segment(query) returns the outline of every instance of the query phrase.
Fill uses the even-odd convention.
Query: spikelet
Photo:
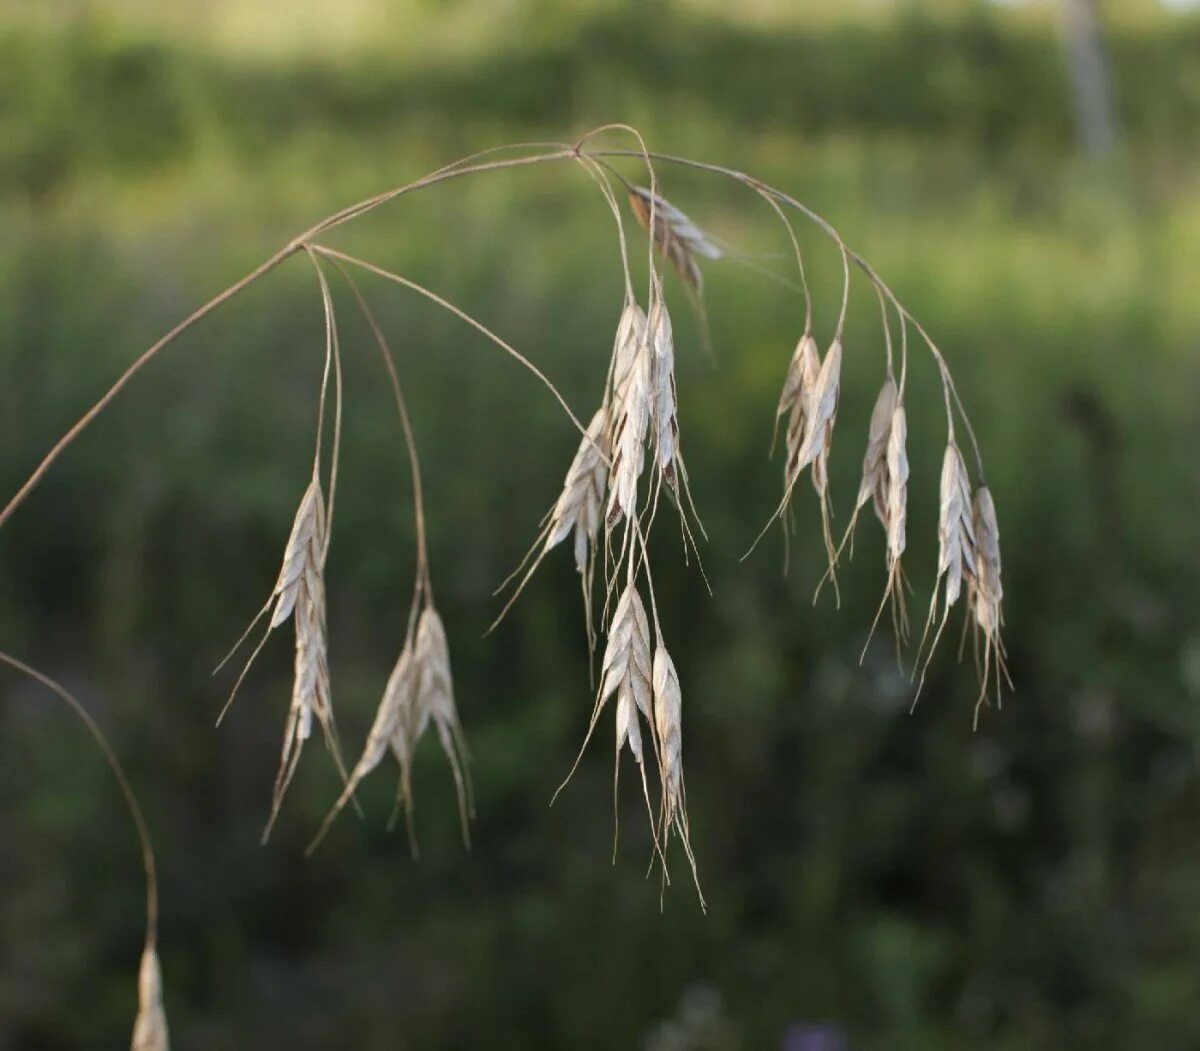
[[[676,461],[679,437],[672,325],[665,301],[659,292],[655,297],[651,307],[648,324],[652,350],[653,424],[656,463],[663,478],[672,490],[677,486]]]
[[[270,625],[275,628],[291,615],[294,621],[295,645],[293,691],[285,729],[279,770],[275,781],[271,813],[262,837],[266,842],[298,764],[304,743],[311,735],[314,718],[319,722],[332,755],[345,781],[346,775],[333,716],[326,642],[325,593],[323,571],[325,531],[324,506],[319,483],[315,477],[302,503],[285,553],[284,562],[276,589],[278,597]]]
[[[652,700],[652,669],[649,625],[644,606],[631,575],[612,612],[602,664],[601,679],[585,739],[570,771],[555,793],[554,800],[572,777],[609,699],[615,697],[616,717],[616,753],[627,745],[638,765],[648,812],[650,807],[645,767],[645,757],[639,715],[645,719],[651,732],[651,745],[656,764],[658,756]],[[614,768],[614,797],[617,785],[617,770]]]
[[[907,432],[906,411],[901,403],[894,408],[886,452],[887,484],[884,500],[884,512],[883,517],[887,533],[887,562],[889,571],[899,571],[900,561],[906,546],[906,517],[907,483],[909,476],[909,465],[906,446]]]
[[[647,330],[648,320],[646,314],[633,299],[627,299],[620,318],[615,336],[612,358],[609,400],[609,424],[615,426],[615,416],[625,399],[628,387],[648,339]]]
[[[956,443],[951,437],[944,456],[940,482],[938,535],[939,543],[938,567],[929,612],[918,653],[919,658],[931,625],[937,615],[940,589],[942,614],[921,673],[921,684],[952,607],[961,595],[964,580],[973,585],[976,574],[976,541],[969,479],[966,467]]]
[[[443,623],[432,604],[426,604],[417,623],[415,645],[407,639],[387,683],[364,749],[340,798],[331,809],[307,852],[315,850],[359,783],[379,765],[389,748],[401,766],[392,824],[402,807],[414,856],[418,853],[412,820],[411,764],[417,745],[430,725],[434,727],[454,775],[463,840],[469,847],[469,821],[475,814],[465,741],[455,704],[448,648]]]
[[[455,703],[447,640],[441,619],[432,605],[427,605],[422,613],[417,626],[415,653],[417,673],[415,705],[416,726],[412,733],[411,748],[415,747],[427,726],[432,722],[451,768],[455,782],[464,844],[470,845],[468,823],[474,812],[473,794],[467,765],[468,757],[465,742]]]
[[[895,381],[889,376],[880,391],[873,409],[869,425],[867,448],[864,455],[860,485],[848,533],[852,543],[853,531],[859,511],[869,502],[873,502],[875,513],[882,524],[887,528],[886,499],[888,480],[888,462],[887,453],[898,393]]]
[[[654,718],[652,706],[652,669],[649,627],[644,606],[634,582],[630,580],[617,603],[612,619],[602,665],[600,691],[597,704],[597,714],[610,697],[616,697],[616,753],[618,757],[622,747],[626,744],[638,765],[648,813],[651,813],[644,752],[638,713],[646,720],[652,736],[651,743],[656,760],[658,751],[654,738]],[[614,806],[618,769],[614,765]],[[614,855],[616,847],[616,837],[614,833]]]
[[[787,417],[785,433],[786,456],[784,478],[785,490],[791,487],[800,470],[798,465],[799,455],[807,429],[808,411],[820,368],[819,348],[811,333],[806,332],[799,341],[791,358],[778,404],[772,446],[773,450],[781,418]]]
[[[633,187],[629,196],[631,208],[640,225],[649,232],[651,221],[651,207],[653,203],[654,240],[655,248],[672,266],[683,281],[698,294],[703,293],[703,277],[694,256],[698,255],[714,260],[722,258],[725,252],[687,216],[663,198],[642,187]]]
[[[611,410],[612,436],[610,442],[612,462],[606,525],[610,531],[622,518],[632,522],[637,516],[637,486],[644,467],[645,444],[653,406],[653,351],[649,344],[644,313],[635,304],[631,311],[628,305],[623,316],[614,357]]]
[[[602,404],[590,422],[567,472],[561,493],[548,516],[549,520],[518,567],[500,586],[499,591],[525,569],[521,580],[488,631],[493,630],[505,616],[549,552],[573,533],[573,549],[576,568],[580,574],[585,616],[585,625],[590,649],[594,649],[595,636],[592,619],[592,586],[597,542],[608,475],[609,444],[611,433],[608,407]]]
[[[162,997],[162,983],[160,966],[157,952],[152,944],[147,944],[142,953],[139,970],[138,987],[138,1009],[131,1041],[131,1051],[169,1051],[168,1027]]]
[[[867,638],[868,646],[884,609],[891,600],[897,645],[906,639],[908,628],[907,612],[904,600],[904,577],[901,560],[906,544],[906,503],[909,468],[906,447],[907,430],[906,415],[895,381],[889,376],[882,386],[871,415],[860,484],[852,517],[838,549],[838,556],[849,541],[852,554],[854,533],[861,510],[870,502],[886,533],[886,565],[888,573],[884,594]]]
[[[409,739],[413,729],[417,678],[411,642],[407,639],[388,680],[361,756],[352,771],[343,792],[330,811],[307,851],[310,855],[323,839],[334,820],[350,799],[362,780],[376,768],[390,748],[401,765],[401,781],[397,797],[409,802],[409,761],[411,754]],[[406,808],[411,838],[411,805]]]
[[[840,393],[840,376],[842,360],[842,345],[839,338],[835,338],[822,362],[809,399],[805,433],[796,458],[794,469],[795,475],[811,464],[813,484],[820,502],[823,535],[829,565],[828,572],[836,593],[838,589],[836,573],[837,556],[832,537],[829,492],[828,464]]]
[[[674,348],[672,324],[657,276],[654,280],[648,327],[652,358],[652,428],[658,477],[666,486],[669,497],[679,510],[686,560],[689,543],[695,554],[702,577],[704,573],[695,539],[680,494],[681,487],[687,506],[702,536],[706,534],[692,499],[686,467],[681,450],[674,362]]]
[[[662,793],[659,837],[664,850],[673,828],[679,835],[689,862],[702,909],[705,905],[691,846],[682,761],[682,730],[681,721],[682,695],[678,677],[673,661],[664,646],[660,644],[655,649],[652,671],[654,719],[659,747],[659,770]],[[667,878],[664,862],[664,884]]]
[[[982,485],[975,491],[972,512],[976,543],[975,556],[976,573],[969,590],[969,604],[977,631],[983,635],[984,641],[981,675],[981,691],[976,706],[975,719],[977,723],[979,709],[986,699],[989,677],[995,664],[998,705],[1000,701],[1002,682],[1009,681],[1006,663],[1006,654],[1000,632],[1003,621],[1001,605],[1003,597],[999,532],[993,499],[988,488]]]
[[[605,458],[608,454],[608,410],[602,406],[593,416],[567,473],[561,494],[552,512],[550,528],[543,551],[548,552],[574,532],[573,548],[577,572],[583,573],[587,566],[590,550],[597,536],[601,518],[601,509],[608,473]]]

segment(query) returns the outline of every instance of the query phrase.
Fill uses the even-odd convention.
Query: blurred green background
[[[1146,0],[1102,6],[1116,144],[1080,147],[1065,24],[1050,5],[937,2],[330,0],[282,5],[264,0],[4,0],[0,8],[0,490],[7,499],[53,442],[136,354],[178,320],[324,214],[475,150],[505,142],[570,138],[611,119],[636,123],[655,148],[748,169],[819,209],[869,258],[945,349],[978,431],[1002,527],[1013,698],[971,733],[974,675],[946,641],[915,715],[885,632],[857,664],[884,577],[879,526],[864,520],[839,609],[810,599],[821,570],[816,507],[805,483],[789,577],[776,531],[742,564],[737,561],[777,499],[779,463],[766,459],[776,395],[804,316],[798,296],[735,261],[706,267],[716,369],[673,277],[682,425],[714,596],[683,562],[669,515],[654,544],[658,603],[682,681],[691,828],[710,911],[701,916],[681,862],[661,913],[641,799],[625,766],[620,855],[612,865],[611,719],[553,810],[546,806],[580,742],[591,699],[577,585],[567,551],[555,552],[505,624],[486,640],[497,585],[524,552],[577,444],[570,423],[538,384],[455,319],[373,278],[363,285],[396,345],[425,465],[433,579],[447,626],[479,799],[472,851],[459,844],[450,776],[432,740],[415,766],[420,862],[384,827],[394,785],[390,759],[362,790],[366,821],[345,815],[315,859],[301,852],[339,786],[324,749],[311,743],[270,847],[259,848],[289,691],[291,648],[285,632],[268,646],[225,725],[212,728],[230,680],[208,674],[269,590],[308,468],[322,340],[320,303],[309,264],[295,258],[183,338],[70,451],[0,535],[0,641],[77,690],[113,739],[145,806],[161,862],[166,1000],[175,1048],[1017,1048],[1200,1047],[1200,638],[1196,534],[1200,308],[1200,17]],[[117,1048],[129,1040],[143,893],[133,835],[107,768],[55,700],[5,671],[0,691],[0,1049]],[[451,295],[542,365],[585,419],[599,395],[621,298],[610,216],[581,171],[559,164],[460,181],[394,203],[330,239]],[[413,569],[410,488],[399,428],[370,339],[337,286],[343,326],[348,414],[328,592],[334,690],[343,738],[357,752],[402,636]],[[884,354],[874,296],[855,283],[832,475],[838,522],[848,514]],[[910,569],[923,613],[936,557],[936,489],[944,427],[932,363],[915,353],[910,384]],[[786,242],[761,202],[708,176],[664,170],[666,194],[760,267],[787,275]],[[837,256],[812,228],[802,231],[825,343],[840,293]]]

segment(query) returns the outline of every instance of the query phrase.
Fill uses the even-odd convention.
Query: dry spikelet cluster
[[[679,515],[685,557],[698,552],[691,524],[703,536],[683,459],[675,336],[659,261],[673,268],[698,315],[701,346],[708,346],[700,261],[740,260],[660,192],[657,165],[675,165],[718,175],[756,193],[782,221],[794,250],[807,318],[785,373],[774,424],[784,429],[783,497],[769,520],[788,525],[795,486],[807,468],[818,499],[828,578],[837,593],[839,560],[868,502],[884,530],[887,581],[871,633],[890,601],[898,647],[908,636],[903,559],[907,544],[908,428],[905,399],[910,327],[925,342],[939,372],[949,432],[940,485],[937,572],[928,616],[913,668],[923,677],[953,607],[964,593],[975,634],[983,705],[990,680],[1009,682],[1004,645],[999,527],[973,432],[942,353],[865,260],[849,249],[831,224],[785,193],[732,169],[649,152],[637,131],[622,125],[598,129],[570,147],[528,147],[521,156],[472,157],[335,213],[288,243],[260,267],[202,307],[142,355],[51,451],[0,514],[2,526],[65,449],[140,368],[192,324],[296,253],[306,253],[316,270],[324,311],[326,337],[312,477],[296,514],[274,589],[250,628],[266,615],[267,628],[234,686],[230,701],[268,638],[290,618],[295,632],[295,676],[266,832],[270,832],[315,722],[319,724],[344,785],[311,847],[315,847],[367,775],[391,752],[400,766],[395,815],[403,808],[415,853],[411,766],[422,735],[432,725],[454,777],[464,841],[474,812],[467,751],[456,705],[445,628],[433,602],[416,444],[392,353],[350,271],[368,271],[437,305],[472,327],[538,378],[566,410],[581,438],[535,541],[509,581],[520,579],[495,623],[499,623],[548,555],[569,538],[581,583],[588,648],[594,656],[598,631],[593,619],[597,564],[602,566],[600,618],[606,637],[590,721],[571,778],[610,699],[614,710],[616,760],[627,747],[636,764],[665,887],[670,835],[680,839],[699,893],[699,878],[691,845],[682,759],[682,692],[679,674],[666,648],[651,576],[650,541],[662,492]],[[603,194],[616,223],[625,294],[598,407],[585,427],[539,368],[480,321],[413,279],[318,243],[324,234],[396,198],[450,178],[558,161],[580,165]],[[342,392],[338,329],[325,269],[331,266],[343,276],[380,350],[394,392],[412,472],[418,566],[406,631],[359,759],[350,772],[343,763],[332,709],[325,590],[341,434]],[[851,265],[863,271],[880,301],[888,367],[870,421],[853,513],[840,544],[834,544],[830,459],[839,412]],[[819,348],[799,240],[788,214],[809,219],[839,250],[844,277],[840,310],[825,354]],[[152,940],[144,967],[138,1047],[166,1047]],[[623,188],[635,220],[646,232],[646,295],[635,295],[626,226],[616,189]],[[956,421],[968,434],[981,485],[973,490],[955,435]],[[331,375],[335,403],[329,468],[323,473],[323,429]],[[639,149],[588,148],[597,134],[631,134]],[[614,165],[637,162],[649,176],[649,188],[632,183]],[[900,325],[899,369],[895,368],[891,318]],[[658,774],[657,815],[646,768]]]
[[[362,780],[378,766],[389,748],[400,766],[395,813],[403,809],[413,856],[419,853],[413,823],[413,800],[411,782],[411,763],[421,737],[432,723],[455,780],[463,841],[469,846],[469,819],[475,815],[465,741],[455,703],[447,639],[440,616],[429,601],[416,622],[414,643],[412,626],[389,677],[363,751],[344,788],[309,848],[310,853],[317,847]]]
[[[333,713],[327,650],[324,572],[327,536],[325,505],[319,477],[315,474],[301,500],[283,556],[282,565],[272,593],[256,621],[270,609],[270,618],[264,636],[246,663],[226,705],[226,710],[270,633],[291,618],[294,622],[295,652],[292,695],[285,726],[280,763],[273,790],[271,810],[262,838],[267,839],[297,768],[304,743],[311,736],[314,718],[320,725],[328,747],[345,779],[344,766]]]

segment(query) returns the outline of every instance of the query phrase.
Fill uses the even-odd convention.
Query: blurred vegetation
[[[496,635],[480,638],[498,607],[490,593],[523,553],[577,443],[554,400],[458,322],[380,282],[364,285],[398,348],[426,469],[434,571],[474,763],[480,815],[470,855],[458,843],[450,774],[428,743],[415,771],[421,863],[383,826],[394,786],[381,771],[314,860],[300,852],[337,788],[328,758],[311,745],[270,848],[258,847],[288,694],[289,643],[274,641],[222,729],[211,727],[229,681],[208,673],[268,591],[308,466],[322,345],[320,306],[308,264],[289,263],[181,340],[89,431],[0,535],[0,639],[80,692],[111,734],[147,809],[162,867],[162,952],[176,1048],[661,1047],[699,1026],[716,1047],[760,1048],[845,1034],[853,1048],[1196,1047],[1200,990],[1200,637],[1195,536],[1200,244],[1200,21],[1132,3],[1109,26],[1124,147],[1102,170],[1075,159],[1063,59],[1047,12],[970,3],[863,5],[753,3],[735,22],[711,4],[350,4],[344,15],[255,18],[264,6],[111,3],[0,6],[0,491],[12,493],[42,453],[140,349],[320,215],[486,145],[572,136],[611,119],[638,124],[655,147],[752,170],[830,216],[945,348],[978,430],[1002,525],[1014,697],[971,734],[974,678],[945,645],[915,715],[884,636],[857,662],[883,579],[879,529],[864,522],[840,611],[809,600],[821,570],[815,508],[804,492],[790,577],[781,578],[779,536],[737,562],[777,498],[779,465],[765,459],[778,384],[803,319],[796,295],[735,263],[706,269],[717,369],[710,367],[675,283],[682,419],[714,596],[682,561],[670,527],[658,537],[656,588],[684,690],[689,808],[710,914],[701,916],[682,874],[660,914],[640,800],[625,777],[620,854],[613,868],[610,752],[599,743],[554,809],[545,806],[579,743],[589,702],[581,610],[568,555],[553,558]],[[82,733],[40,692],[6,677],[0,714],[0,1050],[120,1046],[131,1023],[142,912],[137,854],[114,786]],[[450,294],[545,367],[581,414],[597,399],[620,300],[611,222],[592,186],[572,167],[547,167],[459,182],[389,206],[335,241]],[[401,437],[366,333],[342,295],[349,413],[329,590],[333,674],[343,737],[361,742],[402,633],[412,572],[411,506]],[[856,284],[833,474],[835,506],[844,520],[883,359],[875,299]],[[931,363],[913,357],[910,565],[922,613],[933,570],[937,472],[944,429]],[[691,172],[664,171],[668,195],[760,265],[786,272],[786,242],[755,198]],[[826,340],[840,290],[836,255],[811,229],[804,236]]]

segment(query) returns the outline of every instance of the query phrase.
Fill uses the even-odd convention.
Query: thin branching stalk
[[[699,893],[682,776],[681,679],[666,648],[653,587],[647,543],[663,490],[679,510],[685,560],[700,553],[688,521],[707,539],[693,503],[681,438],[675,337],[659,265],[674,268],[698,316],[701,347],[711,353],[699,260],[740,262],[804,296],[804,328],[790,360],[775,414],[775,431],[785,428],[784,498],[770,517],[788,525],[794,488],[807,467],[819,501],[828,578],[837,592],[837,567],[863,507],[871,502],[886,534],[887,585],[875,621],[891,601],[898,646],[907,636],[902,557],[907,537],[908,421],[905,408],[910,326],[934,358],[944,405],[948,440],[940,493],[938,567],[930,608],[913,671],[923,679],[952,605],[965,594],[968,619],[982,639],[980,708],[990,681],[1010,683],[1002,638],[999,530],[976,436],[942,351],[865,259],[847,245],[832,224],[792,196],[736,169],[651,151],[637,129],[619,122],[590,131],[573,144],[535,142],[481,151],[335,212],[288,242],[261,265],[203,305],[140,355],[54,445],[0,512],[0,527],[19,508],[61,455],[143,367],[193,325],[300,251],[315,267],[324,314],[325,346],[312,474],[295,516],[275,587],[237,648],[263,616],[269,622],[246,670],[275,628],[292,618],[296,636],[295,678],[268,828],[274,820],[314,720],[320,723],[345,787],[313,842],[314,848],[359,783],[391,750],[400,765],[396,814],[403,807],[413,848],[411,761],[424,730],[433,726],[453,773],[465,843],[474,809],[466,746],[456,707],[445,628],[433,601],[422,477],[411,420],[392,351],[352,272],[364,270],[418,294],[465,322],[528,370],[552,393],[582,438],[556,501],[512,579],[520,580],[496,622],[503,618],[550,550],[570,537],[583,592],[589,649],[596,649],[592,615],[594,566],[603,565],[601,623],[608,633],[593,708],[574,772],[609,699],[615,709],[617,758],[627,746],[639,767],[654,843],[668,885],[666,846],[673,831],[681,840]],[[416,280],[324,244],[324,236],[400,197],[459,178],[562,161],[574,163],[595,183],[614,218],[625,295],[599,404],[584,425],[553,382],[530,359],[466,310]],[[360,759],[348,776],[341,758],[330,698],[324,579],[338,482],[343,405],[340,338],[326,265],[344,277],[380,351],[394,396],[412,471],[417,570],[401,652],[385,688]],[[841,378],[853,264],[867,276],[880,305],[886,374],[871,419],[853,514],[839,544],[833,541],[829,464],[842,387]],[[784,226],[800,280],[797,285],[755,265],[662,194],[658,165],[695,169],[735,182],[765,202]],[[793,212],[808,220],[832,241],[841,258],[842,288],[830,342],[823,355],[814,334],[815,310]],[[615,184],[624,188],[634,217],[646,233],[647,290],[642,304],[635,293],[630,242]],[[961,423],[976,461],[979,488],[973,491],[955,437]],[[627,178],[614,161],[637,160],[649,186]],[[328,471],[323,472],[330,381],[334,403]],[[659,775],[660,801],[654,817],[646,769]],[[157,957],[142,971],[146,990],[158,989]],[[597,143],[606,134],[632,139],[635,149]],[[644,578],[652,617],[647,618],[640,591]],[[899,363],[891,324],[899,323]]]

